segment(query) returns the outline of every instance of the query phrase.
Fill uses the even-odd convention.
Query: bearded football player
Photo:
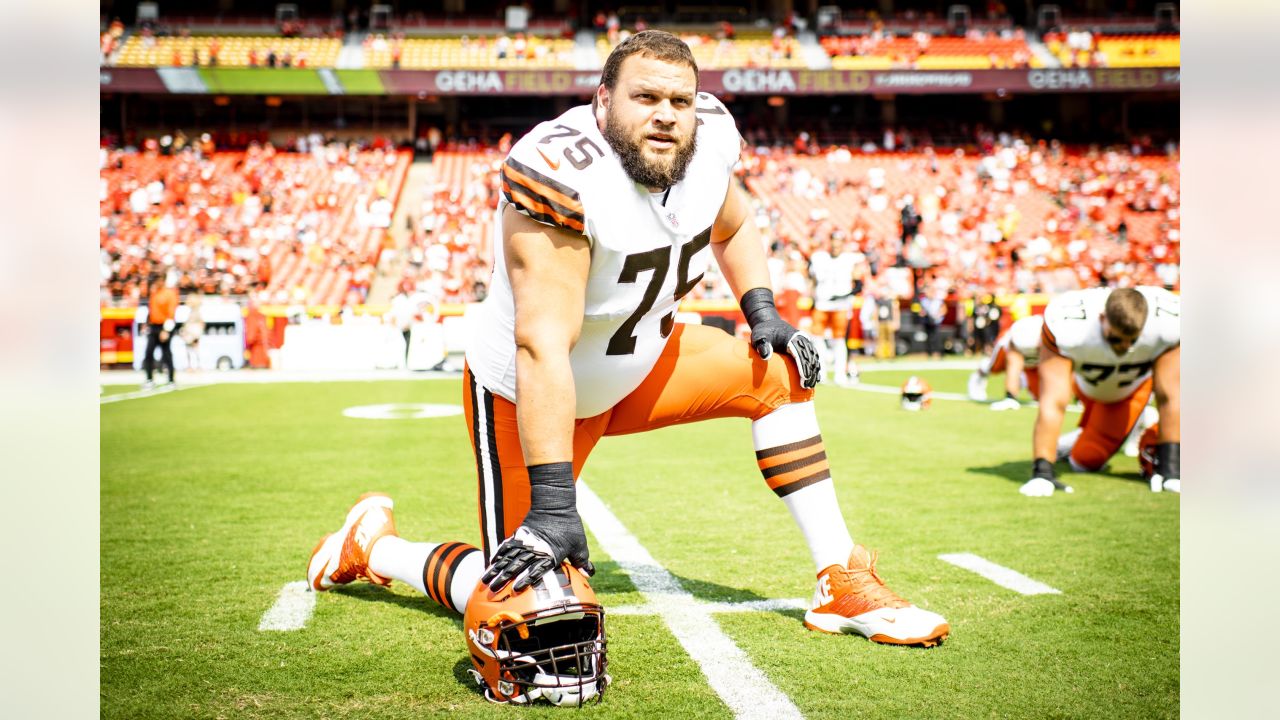
[[[574,486],[594,445],[602,438],[714,418],[749,418],[756,460],[766,485],[785,503],[809,547],[817,577],[814,600],[803,622],[814,631],[860,634],[878,642],[935,646],[951,629],[941,615],[916,607],[888,589],[875,571],[876,554],[854,543],[841,513],[812,399],[821,371],[819,353],[776,310],[760,236],[732,171],[744,143],[728,110],[714,96],[698,92],[698,71],[689,47],[670,33],[645,30],[621,43],[608,58],[594,100],[538,126],[516,143],[501,167],[502,195],[496,214],[494,275],[469,346],[462,393],[479,482],[481,544],[411,542],[396,536],[387,497],[368,496],[349,512],[344,526],[313,551],[308,570],[311,587],[322,591],[360,578],[381,584],[401,579],[452,611],[467,614],[466,631],[493,654],[472,655],[488,697],[500,700],[533,696],[576,703],[592,699],[606,686],[602,612],[597,639],[591,621],[572,626],[544,620],[526,594],[567,564],[573,571],[556,585],[585,608],[595,602],[584,589],[593,570]],[[675,323],[679,301],[698,284],[713,255],[734,293],[752,332],[748,343],[713,327]],[[543,660],[527,657],[515,641],[544,632],[560,633],[540,645],[566,648]],[[471,603],[484,596],[486,617],[473,618]],[[526,669],[504,675],[494,664],[501,660]],[[504,650],[494,644],[500,634],[514,644]]]

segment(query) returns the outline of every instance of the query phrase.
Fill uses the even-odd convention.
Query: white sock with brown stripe
[[[389,536],[379,539],[370,552],[369,567],[376,574],[409,584],[428,597],[439,602],[442,590],[447,590],[446,602],[441,602],[446,608],[462,612],[485,567],[481,553],[472,546],[462,543],[439,543],[411,542],[395,536]]]
[[[769,487],[783,500],[806,539],[817,571],[833,565],[846,565],[854,545],[836,498],[830,470],[812,401],[784,405],[768,415],[753,422],[753,438],[759,466]]]

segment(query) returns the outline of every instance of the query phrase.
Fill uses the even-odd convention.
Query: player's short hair
[[[1140,292],[1132,288],[1120,288],[1112,291],[1107,299],[1104,310],[1104,314],[1110,326],[1127,336],[1135,336],[1139,334],[1144,326],[1148,310],[1146,297]]]
[[[690,47],[677,36],[665,31],[657,30],[645,30],[634,34],[614,48],[605,62],[600,81],[605,88],[611,91],[615,88],[623,61],[632,55],[639,54],[669,63],[686,65],[693,69],[696,83],[698,76],[698,68]]]

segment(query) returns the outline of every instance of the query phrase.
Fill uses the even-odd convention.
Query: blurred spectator
[[[878,345],[876,351],[876,357],[880,359],[892,359],[896,354],[896,334],[901,325],[900,312],[897,300],[887,288],[879,290],[876,299],[876,308]]]
[[[942,357],[943,345],[941,335],[941,327],[946,315],[945,291],[938,285],[927,290],[919,300],[922,311],[922,317],[927,338],[926,351],[928,355]]]
[[[154,387],[153,376],[155,365],[155,352],[158,347],[161,352],[161,363],[167,372],[167,384],[174,384],[174,364],[171,347],[172,334],[176,327],[175,316],[178,303],[178,294],[173,285],[161,274],[155,274],[149,279],[150,294],[148,304],[148,332],[143,367],[146,377],[143,389]]]
[[[188,308],[188,314],[179,331],[179,336],[183,341],[186,348],[187,358],[187,366],[189,370],[200,370],[199,348],[200,342],[204,334],[205,325],[201,315],[200,307],[202,300],[202,296],[198,294],[193,294],[187,298],[185,304]]]

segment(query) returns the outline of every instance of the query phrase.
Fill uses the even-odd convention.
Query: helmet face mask
[[[525,704],[541,699],[560,706],[580,706],[591,700],[599,702],[608,683],[603,611],[581,572],[567,565],[547,574],[536,584],[518,593],[512,593],[510,583],[495,594],[480,582],[468,603],[464,626],[474,668],[472,675],[483,688],[485,697],[493,702]]]

